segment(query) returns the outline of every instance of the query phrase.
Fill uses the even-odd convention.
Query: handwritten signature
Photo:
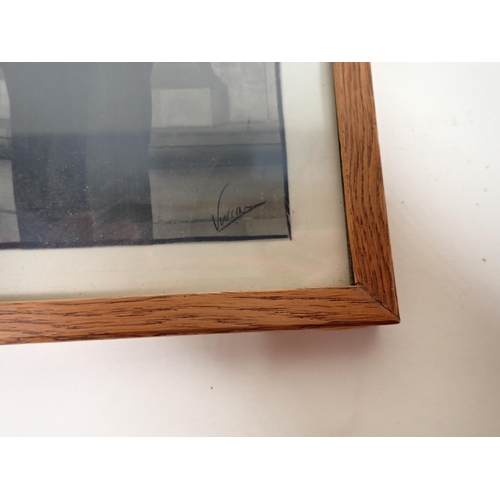
[[[265,201],[252,205],[238,206],[229,208],[228,210],[221,214],[221,203],[222,197],[226,189],[231,184],[227,183],[223,188],[219,196],[217,205],[216,216],[212,215],[212,221],[217,232],[221,232],[229,226],[250,212],[263,205]]]

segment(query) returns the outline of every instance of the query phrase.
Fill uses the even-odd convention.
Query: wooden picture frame
[[[193,334],[348,327],[399,323],[399,315],[390,245],[370,67],[370,63],[333,63],[334,83],[347,228],[351,267],[351,286],[322,288],[291,289],[270,291],[202,293],[93,299],[78,299],[0,302],[0,344],[6,344]]]

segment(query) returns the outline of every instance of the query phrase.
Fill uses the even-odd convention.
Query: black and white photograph
[[[0,248],[51,248],[291,238],[284,122],[281,101],[280,68],[279,63],[80,63],[0,63]]]

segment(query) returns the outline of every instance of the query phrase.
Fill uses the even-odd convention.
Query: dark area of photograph
[[[284,238],[290,238],[286,153],[281,101],[280,68],[278,63],[0,63],[0,248],[45,248]]]

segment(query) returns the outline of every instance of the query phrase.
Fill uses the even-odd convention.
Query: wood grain
[[[385,203],[370,68],[369,63],[333,63],[339,138],[341,156],[346,212],[346,219],[354,284],[346,287],[267,291],[243,293],[239,292],[67,300],[7,302],[0,303],[0,344],[6,344],[193,334],[345,327],[398,323],[399,319]]]
[[[278,291],[273,292],[186,294],[179,295],[73,300],[21,302],[2,303],[0,311],[0,344],[135,337],[208,333],[324,328],[394,323],[397,319],[378,303],[360,286]]]
[[[354,283],[360,284],[379,302],[397,316],[399,315],[391,251],[376,120],[370,63],[333,63],[334,80],[346,213],[347,226]]]

